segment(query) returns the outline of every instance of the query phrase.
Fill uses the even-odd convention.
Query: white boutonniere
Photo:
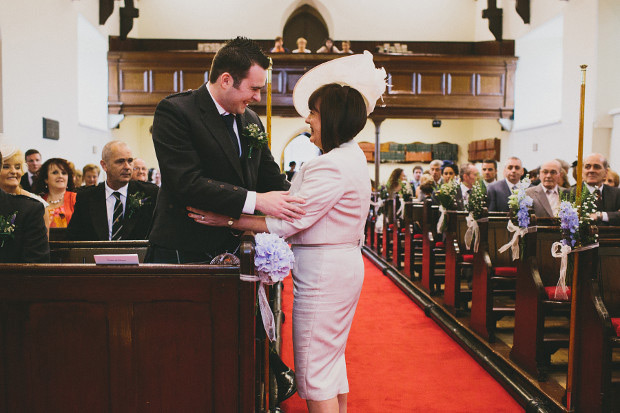
[[[252,152],[254,148],[260,149],[268,145],[268,134],[261,130],[257,124],[252,123],[247,125],[244,129],[243,134],[248,142],[249,148],[248,158],[252,158]]]

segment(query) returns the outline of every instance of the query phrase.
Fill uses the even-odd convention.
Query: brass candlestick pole
[[[571,297],[570,331],[569,336],[568,369],[567,377],[566,396],[567,410],[573,411],[572,395],[574,384],[575,346],[575,336],[577,325],[576,313],[577,309],[578,270],[579,264],[579,253],[574,253],[574,263],[572,284]],[[578,213],[581,214],[581,208],[580,201],[582,190],[582,179],[583,147],[584,116],[585,98],[585,87],[586,71],[587,65],[581,65],[582,75],[580,103],[579,134],[577,169],[576,198],[578,205]]]
[[[270,56],[269,59],[269,66],[267,70],[267,86],[266,109],[266,129],[268,140],[268,146],[271,150],[271,127],[272,105],[272,72],[273,62]]]

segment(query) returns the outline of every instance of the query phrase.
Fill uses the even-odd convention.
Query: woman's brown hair
[[[350,87],[332,83],[323,86],[313,92],[309,99],[308,104],[309,108],[320,114],[321,122],[321,140],[323,152],[326,153],[342,144],[351,140],[364,128],[367,119],[366,110],[366,105],[363,97],[357,90]]]
[[[40,195],[48,193],[49,189],[45,180],[48,179],[48,172],[51,165],[54,165],[64,172],[68,174],[67,191],[75,192],[75,187],[73,177],[73,170],[67,160],[60,158],[52,158],[44,162],[37,174],[36,178],[33,185],[33,192]]]

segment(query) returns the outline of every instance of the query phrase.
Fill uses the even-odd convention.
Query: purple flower
[[[560,226],[566,237],[561,241],[565,245],[575,246],[577,239],[579,227],[579,217],[576,209],[569,201],[561,201],[560,208],[558,215],[560,219]]]
[[[255,245],[255,265],[258,275],[263,283],[272,284],[281,281],[289,274],[294,262],[294,256],[288,244],[281,238],[275,234],[264,233],[260,233],[255,236],[256,247]]]

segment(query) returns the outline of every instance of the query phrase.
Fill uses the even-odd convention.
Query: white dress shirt
[[[558,185],[557,185],[552,189],[548,189],[544,187],[543,188],[548,201],[554,216],[556,216],[559,210],[560,206],[560,200],[559,196]]]
[[[247,190],[246,198],[242,212],[246,214],[254,214],[256,206],[256,192]],[[229,114],[216,100],[212,94],[210,90],[211,84],[207,83],[207,89],[220,115],[225,115]],[[242,153],[237,122],[233,122],[233,128],[235,133],[237,137],[239,153]],[[239,115],[235,115],[235,117]]]
[[[602,198],[603,188],[604,183],[597,187],[588,185],[589,184],[585,184],[591,194],[597,189],[598,189]],[[607,212],[602,212],[601,210],[601,220],[604,222],[608,222],[609,220],[609,218]]]
[[[120,193],[121,202],[123,206],[123,216],[126,209],[126,205],[128,189],[128,184],[122,187],[117,190],[114,190],[108,186],[107,182],[105,182],[105,193],[106,201],[107,217],[109,233],[108,238],[110,241],[112,237],[112,229],[113,221],[114,207],[116,202],[116,198],[113,194],[115,191]]]
[[[470,194],[471,188],[468,187],[463,183],[460,184],[462,194],[463,202],[463,203],[465,207],[468,203],[468,199]]]

